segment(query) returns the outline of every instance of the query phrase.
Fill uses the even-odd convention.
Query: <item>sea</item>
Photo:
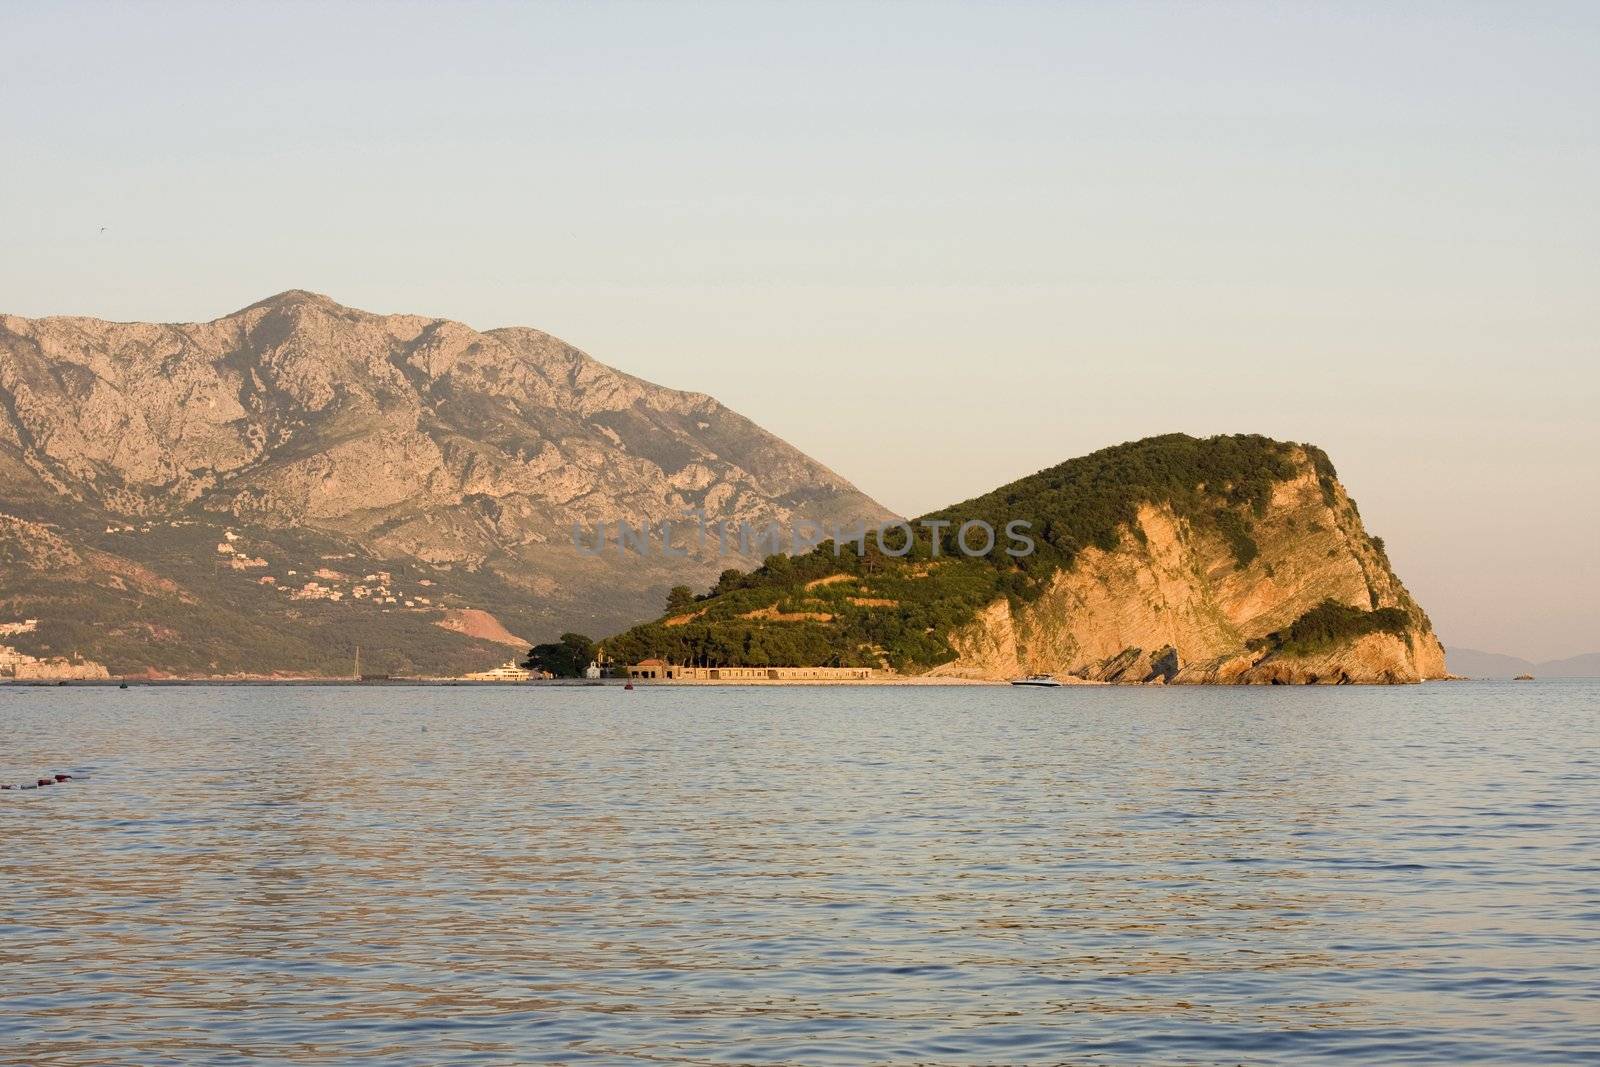
[[[1030,1064],[1597,1063],[1600,1051],[1600,682],[1539,681],[1358,688],[669,687],[135,686],[0,687],[0,783],[73,776],[49,787],[0,792],[0,1064]]]

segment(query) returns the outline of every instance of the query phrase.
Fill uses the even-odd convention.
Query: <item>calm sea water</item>
[[[0,688],[0,782],[68,771],[84,780],[0,798],[0,1062],[36,1064],[293,1063],[1014,1063],[1595,1062],[1600,1045],[1600,684],[1539,682],[1372,689],[934,689]]]

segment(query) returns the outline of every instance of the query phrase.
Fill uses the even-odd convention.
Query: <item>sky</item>
[[[1589,3],[1328,3],[696,4],[0,4],[0,312],[155,321],[210,320],[287,288],[312,289],[359,308],[546,329],[611,365],[664,385],[712,393],[903,514],[920,514],[1105,445],[1164,432],[1255,432],[1322,445],[1446,643],[1544,659],[1600,650],[1600,62],[1600,5]]]

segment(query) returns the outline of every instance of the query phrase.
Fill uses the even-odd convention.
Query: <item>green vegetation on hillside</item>
[[[1055,571],[1068,568],[1086,547],[1114,551],[1127,529],[1141,535],[1135,521],[1141,504],[1166,505],[1198,527],[1213,530],[1229,544],[1240,567],[1257,557],[1252,520],[1265,511],[1274,484],[1294,475],[1293,446],[1256,435],[1201,438],[1173,434],[1115,446],[1061,464],[915,521],[913,543],[903,557],[884,553],[874,539],[835,546],[831,541],[799,557],[771,556],[754,572],[725,571],[711,592],[689,604],[675,596],[671,618],[637,626],[605,642],[607,656],[623,662],[654,656],[675,662],[720,665],[890,665],[902,671],[921,671],[954,658],[947,636],[1001,596],[1023,603],[1041,595]],[[958,540],[961,523],[981,519],[997,532],[994,552],[976,559],[962,554]],[[1036,551],[1026,556],[1008,556],[1007,523],[1025,520]],[[884,536],[891,553],[899,549],[905,532],[896,528]],[[922,522],[946,522],[936,537]]]
[[[1108,552],[1116,548],[1122,528],[1133,524],[1140,503],[1171,506],[1177,514],[1203,525],[1217,526],[1221,514],[1231,515],[1230,532],[1223,532],[1237,552],[1254,554],[1253,541],[1246,546],[1250,516],[1264,512],[1274,484],[1294,474],[1291,445],[1253,434],[1198,439],[1182,434],[1169,434],[1104,449],[1046,470],[929,516],[957,521],[981,518],[1001,527],[1013,518],[1031,519],[1039,536],[1039,551],[1021,562],[1024,570],[1038,574],[1070,566],[1078,551],[1092,545]]]
[[[1390,607],[1367,611],[1330,600],[1325,601],[1305,613],[1287,628],[1272,633],[1253,643],[1253,647],[1293,655],[1311,654],[1372,633],[1387,633],[1406,637],[1412,623],[1410,617],[1402,608]]]

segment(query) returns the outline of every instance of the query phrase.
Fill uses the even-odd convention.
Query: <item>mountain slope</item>
[[[445,319],[364,313],[311,293],[290,291],[209,323],[168,325],[0,316],[0,512],[10,519],[4,538],[33,563],[0,574],[0,616],[38,614],[42,642],[108,658],[116,669],[194,672],[338,670],[358,633],[374,644],[363,657],[377,669],[458,670],[503,657],[508,649],[444,626],[449,610],[491,611],[505,630],[536,640],[570,627],[612,628],[656,606],[671,583],[708,580],[724,564],[712,559],[584,558],[572,545],[572,523],[658,523],[697,508],[727,521],[880,521],[889,513],[832,472],[706,395],[666,389],[624,374],[535,329],[477,331]],[[141,567],[164,583],[161,606],[117,575]],[[149,628],[174,633],[164,640],[117,637]],[[213,640],[221,619],[239,648]],[[26,547],[47,542],[65,546],[66,555]]]
[[[1451,648],[1451,666],[1454,671],[1471,678],[1511,678],[1520,674],[1534,672],[1538,667],[1534,662],[1514,656],[1462,648]]]
[[[1600,678],[1600,653],[1588,653],[1562,659],[1542,662],[1536,666],[1535,672],[1543,677],[1552,678]]]
[[[827,544],[806,558],[770,560],[754,574],[725,576],[693,612],[634,628],[607,643],[619,659],[654,655],[685,662],[878,664],[901,672],[998,679],[1038,670],[1102,681],[1216,682],[1397,682],[1444,676],[1444,655],[1425,615],[1393,573],[1380,542],[1366,534],[1356,509],[1320,449],[1249,436],[1205,439],[1171,435],[1118,446],[1065,463],[917,521],[944,521],[937,538],[923,527],[910,554],[894,559],[869,540],[864,550]],[[971,559],[958,551],[959,524],[975,519],[999,530],[1017,519],[1029,523],[1037,550],[1020,558],[997,552]]]

